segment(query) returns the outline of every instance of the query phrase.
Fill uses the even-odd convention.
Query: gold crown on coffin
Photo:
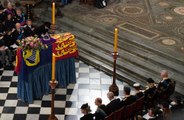
[[[42,35],[44,41],[46,41],[50,40],[50,36],[47,32],[46,34]]]

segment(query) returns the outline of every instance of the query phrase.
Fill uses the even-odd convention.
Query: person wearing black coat
[[[118,98],[117,100],[114,96],[114,93],[113,92],[109,92],[108,91],[107,96],[110,101],[106,106],[106,111],[105,111],[107,115],[108,115],[117,110],[120,108],[120,99]]]
[[[35,34],[35,28],[32,24],[32,21],[31,20],[27,20],[26,24],[27,22],[27,24],[24,28],[24,37],[34,36]]]
[[[8,14],[7,19],[6,19],[4,24],[5,28],[5,31],[10,31],[14,28],[15,28],[14,20],[13,19],[11,14]]]
[[[134,95],[130,95],[131,90],[129,86],[124,86],[124,93],[125,95],[122,100],[120,104],[122,104],[119,106],[123,107],[127,106],[135,102],[136,101],[136,97]]]
[[[90,107],[88,104],[89,103],[83,104],[81,107],[81,112],[85,115],[79,119],[82,120],[95,120],[93,119],[94,117],[95,116],[91,113],[89,112],[91,112]]]
[[[95,100],[95,104],[97,107],[97,108],[94,114],[95,116],[95,120],[104,120],[104,118],[108,115],[104,112],[106,111],[106,107],[103,103],[102,105],[102,99],[100,98],[96,98]]]
[[[24,29],[22,28],[20,23],[16,23],[15,27],[16,25],[16,29],[13,31],[12,36],[14,38],[12,38],[15,44],[18,45],[19,45],[18,41],[19,43],[24,37]]]
[[[35,29],[35,34],[39,36],[37,37],[42,37],[42,35],[43,35],[49,32],[49,31],[51,24],[52,23],[46,22],[44,24],[36,28]]]

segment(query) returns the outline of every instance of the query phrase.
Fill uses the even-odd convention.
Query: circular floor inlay
[[[122,10],[124,13],[129,14],[139,14],[143,13],[143,9],[137,6],[125,6]]]
[[[174,7],[174,12],[181,15],[184,15],[184,7],[176,7],[175,9]]]
[[[168,20],[172,20],[174,18],[171,16],[165,16],[165,19]]]
[[[104,23],[107,24],[113,24],[118,22],[119,18],[116,16],[112,16],[108,15],[106,16],[101,16],[99,20],[99,21]]]
[[[159,2],[159,5],[162,7],[168,7],[169,5],[169,3],[165,2]]]
[[[166,45],[171,45],[169,46],[176,44],[176,41],[172,39],[165,39],[161,41],[163,42],[162,43]]]

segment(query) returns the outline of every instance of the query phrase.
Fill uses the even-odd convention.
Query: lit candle
[[[55,24],[55,2],[53,2],[52,5],[52,24]]]
[[[114,52],[117,52],[118,40],[118,30],[119,29],[115,28],[114,35]]]
[[[56,54],[52,53],[52,79],[53,83],[55,80],[55,62],[56,64],[55,59],[55,55]]]

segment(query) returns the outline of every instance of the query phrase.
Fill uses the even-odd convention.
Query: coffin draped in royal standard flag
[[[57,34],[53,36],[52,36],[55,40],[56,38],[56,43],[55,41],[52,45],[52,51],[56,56],[56,60],[68,58],[73,57],[77,57],[78,55],[78,51],[77,44],[76,44],[74,35],[73,35],[70,33],[66,33],[62,34]]]

